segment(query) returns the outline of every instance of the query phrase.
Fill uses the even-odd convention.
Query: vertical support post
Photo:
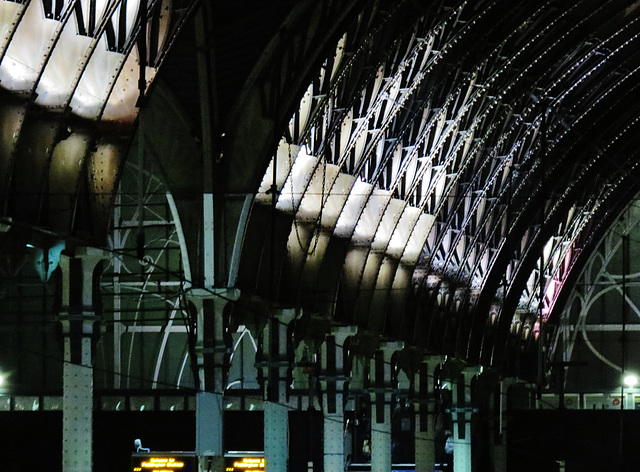
[[[92,422],[93,410],[93,377],[92,367],[66,362],[63,369],[63,448],[62,452],[63,472],[79,472],[92,470],[92,444],[93,426]]]
[[[190,299],[197,311],[197,322],[196,353],[199,382],[199,391],[196,397],[196,454],[199,459],[199,471],[220,472],[224,471],[223,429],[223,398],[230,347],[226,343],[223,310],[227,303],[239,297],[239,291],[223,289],[219,290],[196,290],[189,291]]]
[[[370,368],[373,373],[374,387],[371,393],[371,472],[387,472],[391,470],[392,463],[391,450],[392,437],[391,426],[391,406],[393,398],[393,389],[391,359],[392,355],[403,348],[403,342],[382,343],[379,349],[371,360]]]
[[[385,404],[381,406],[374,403],[371,407],[372,408],[371,435],[371,472],[386,472],[391,470],[392,463],[391,450],[391,404]]]
[[[264,403],[264,440],[265,472],[286,472],[288,469],[288,451],[289,447],[288,420],[288,410],[287,406],[276,402],[269,401]]]
[[[214,260],[215,253],[214,250],[215,245],[214,234],[214,202],[213,193],[208,192],[203,194],[203,243],[204,265],[204,288],[212,288],[215,282],[214,267],[215,267]]]
[[[472,408],[471,399],[470,384],[473,377],[476,373],[475,369],[463,368],[461,373],[456,379],[452,379],[453,409],[453,421],[454,429],[453,434],[454,464],[454,472],[470,472],[472,468],[471,420]]]
[[[343,347],[348,337],[356,334],[356,327],[342,327],[333,329],[323,345],[321,354],[322,368],[321,382],[324,417],[323,443],[324,453],[324,472],[340,472],[345,470],[344,410],[344,384],[348,379],[344,363],[344,354]]]
[[[434,472],[436,454],[435,445],[435,390],[434,373],[437,365],[444,361],[444,358],[437,356],[427,356],[423,362],[419,371],[415,375],[414,385],[416,386],[416,391],[418,402],[413,405],[416,410],[415,433],[415,460],[416,472]]]
[[[323,440],[324,472],[343,471],[345,467],[344,440],[344,408],[342,396],[336,398],[335,405],[340,410],[334,413],[329,413],[325,411],[323,427]],[[326,395],[323,400],[326,402]]]
[[[297,317],[297,312],[293,309],[279,309],[273,311],[263,333],[263,340],[262,344],[263,360],[260,364],[263,374],[265,391],[264,395],[267,400],[264,404],[264,422],[265,472],[286,472],[288,468],[289,435],[287,399],[288,357],[288,336],[287,329],[290,322]]]
[[[113,277],[114,289],[113,298],[113,358],[113,389],[121,389],[122,367],[122,336],[125,331],[121,318],[121,278],[124,264],[120,258],[116,257],[112,258],[114,276]],[[115,202],[113,210],[113,221],[121,221],[122,203],[122,194],[119,190],[115,196]],[[123,236],[121,226],[116,224],[113,233],[113,247],[118,248],[122,247]]]
[[[214,191],[214,165],[216,157],[214,155],[214,137],[218,123],[215,91],[215,65],[212,44],[209,40],[211,27],[210,19],[211,15],[207,2],[203,2],[198,11],[195,20],[199,85],[202,131],[203,167],[203,248],[203,287],[210,288],[216,286],[215,236]]]
[[[509,387],[514,383],[514,379],[508,378],[499,381],[494,394],[494,405],[496,420],[495,435],[492,442],[492,450],[494,469],[495,472],[507,472],[507,416],[506,416],[508,404],[507,397]]]
[[[216,211],[221,212],[216,206],[213,195],[221,190],[214,184],[214,168],[216,160],[214,148],[218,125],[217,107],[215,91],[215,66],[212,42],[208,40],[211,27],[211,13],[207,2],[202,2],[195,19],[196,43],[200,100],[203,160],[202,241],[202,250],[201,285],[205,290],[193,292],[200,301],[198,311],[196,348],[201,393],[197,394],[196,411],[196,453],[199,458],[199,471],[215,472],[224,470],[223,431],[223,415],[222,404],[228,368],[230,347],[226,344],[224,336],[223,309],[227,302],[238,298],[239,292],[233,289],[214,289],[215,285],[221,286],[218,279],[222,279],[216,259],[215,246],[218,235],[216,231]]]
[[[196,453],[199,459],[199,463],[200,471],[211,470],[212,472],[221,470],[224,455],[223,444],[223,410],[222,405],[223,395],[215,392],[198,392],[196,395]]]
[[[63,255],[60,262],[62,273],[62,308],[60,317],[64,338],[63,395],[63,421],[62,468],[63,472],[88,472],[92,471],[93,403],[93,362],[92,349],[93,339],[97,334],[96,326],[99,319],[95,312],[94,287],[94,272],[103,257],[101,249],[83,248],[77,251],[74,257]]]

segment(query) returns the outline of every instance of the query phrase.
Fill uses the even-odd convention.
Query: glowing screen
[[[225,472],[264,472],[265,468],[265,459],[261,457],[227,457],[225,460]]]
[[[197,472],[197,466],[195,454],[191,453],[165,453],[157,452],[155,453],[138,453],[132,455],[131,464],[131,472]]]

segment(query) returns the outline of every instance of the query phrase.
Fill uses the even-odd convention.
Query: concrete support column
[[[415,375],[414,383],[416,391],[416,396],[418,400],[414,405],[416,414],[415,418],[415,458],[416,472],[434,472],[436,451],[435,448],[435,387],[434,374],[436,366],[445,361],[444,358],[439,356],[428,356],[421,365],[419,370]]]
[[[60,262],[62,274],[62,307],[60,317],[64,338],[63,395],[63,419],[62,468],[63,472],[88,472],[92,471],[93,403],[93,338],[98,335],[97,323],[99,318],[94,309],[97,300],[93,300],[94,289],[99,280],[100,261],[104,258],[102,251],[90,248],[77,249],[75,256],[62,256]]]
[[[392,343],[383,343],[370,361],[370,373],[372,373],[373,387],[370,391],[371,401],[371,472],[390,472],[392,463],[391,450],[391,410],[394,386],[392,378],[392,367],[391,363],[393,354],[403,349],[403,343],[396,342]]]
[[[286,472],[288,468],[289,435],[287,397],[287,385],[289,364],[288,355],[289,346],[288,329],[288,324],[297,317],[298,313],[293,309],[279,309],[271,312],[267,324],[264,329],[262,341],[262,360],[259,365],[263,372],[264,386],[264,396],[267,400],[264,404],[264,424],[265,472]]]
[[[198,370],[199,391],[196,396],[196,452],[199,462],[199,470],[203,472],[224,472],[223,426],[223,396],[226,385],[226,374],[228,369],[230,348],[225,337],[223,310],[227,303],[238,298],[240,291],[233,289],[213,289],[209,290],[193,289],[189,292],[189,300],[196,309],[196,344],[195,348]]]
[[[453,432],[453,452],[454,472],[468,472],[472,471],[471,417],[473,410],[471,400],[471,391],[470,387],[472,379],[478,370],[470,368],[463,368],[461,373],[456,379],[452,379],[453,408],[452,412],[454,429]]]
[[[344,385],[348,378],[344,363],[344,346],[347,338],[356,334],[356,327],[340,327],[332,330],[326,341],[322,346],[321,357],[322,366],[321,379],[324,419],[323,441],[324,455],[324,472],[340,472],[345,470],[344,407]]]

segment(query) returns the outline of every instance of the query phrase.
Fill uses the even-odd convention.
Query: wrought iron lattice
[[[637,373],[640,365],[637,347],[640,340],[640,271],[637,262],[637,255],[640,248],[640,205],[636,199],[619,217],[600,242],[586,264],[561,314],[548,359],[570,365],[584,365],[588,368],[569,367],[566,379],[568,391],[578,389],[589,381],[603,390],[619,387],[623,371]]]
[[[137,162],[126,162],[113,213],[113,225],[109,241],[112,256],[101,281],[106,331],[101,338],[99,364],[106,374],[101,377],[102,387],[124,388],[168,388],[193,387],[193,377],[189,365],[188,333],[183,294],[185,282],[182,263],[183,259],[178,233],[180,225],[176,225],[177,214],[172,209],[172,197],[159,177],[157,168],[147,156],[142,170]]]

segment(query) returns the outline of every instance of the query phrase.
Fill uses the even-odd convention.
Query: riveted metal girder
[[[184,23],[194,1],[179,5],[169,0],[151,1],[141,10],[138,2],[117,2],[70,2],[0,1],[3,34],[0,40],[1,124],[2,129],[0,202],[2,216],[12,218],[14,222],[76,237],[93,244],[103,245],[117,181],[141,100]],[[144,41],[139,39],[141,29],[145,31]]]
[[[585,251],[585,235],[600,215],[614,211],[616,190],[635,169],[633,154],[638,108],[625,106],[628,97],[636,95],[638,12],[622,4],[577,2],[557,7],[526,1],[506,15],[502,1],[473,6],[463,2],[433,8],[429,15],[402,3],[384,10],[384,18],[363,33],[361,21],[347,27],[306,89],[299,89],[300,104],[283,133],[255,200],[268,204],[267,189],[278,189],[276,209],[294,216],[288,243],[289,261],[285,268],[296,274],[280,296],[307,306],[318,306],[316,300],[324,296],[337,302],[325,304],[326,316],[477,362],[502,364],[504,343],[513,336],[511,325],[517,311],[532,324],[520,334],[534,340],[550,315],[575,264]],[[398,25],[410,10],[414,14],[400,32]],[[317,279],[318,269],[332,278]],[[277,94],[263,95],[284,104]],[[380,9],[370,14],[383,16]]]

